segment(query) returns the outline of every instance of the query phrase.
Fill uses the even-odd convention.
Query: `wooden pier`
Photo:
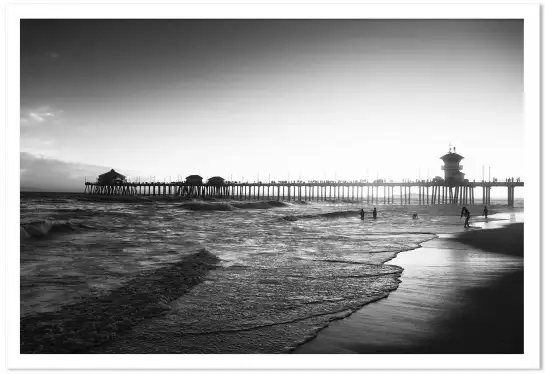
[[[524,182],[509,181],[503,182],[468,182],[458,185],[449,185],[444,183],[428,181],[414,182],[312,182],[254,183],[226,182],[221,185],[213,184],[198,184],[183,182],[160,182],[138,183],[124,182],[106,185],[96,182],[85,182],[85,193],[92,195],[143,196],[182,196],[194,198],[204,198],[208,197],[238,200],[270,200],[293,201],[338,201],[357,202],[371,204],[398,204],[402,205],[415,204],[422,205],[445,204],[475,204],[475,189],[479,188],[482,193],[477,201],[484,205],[490,204],[490,192],[493,187],[500,187],[507,188],[508,194],[508,206],[514,206],[514,187],[524,187]]]

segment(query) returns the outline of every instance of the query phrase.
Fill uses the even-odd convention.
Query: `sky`
[[[442,175],[440,157],[449,151],[449,143],[465,158],[461,163],[468,179],[496,178],[523,177],[524,130],[523,119],[523,21],[515,20],[56,20],[21,20],[21,99],[20,126],[21,190],[83,191],[85,178],[91,180],[112,168],[136,180],[176,180],[191,174],[245,181],[291,180],[418,179]]]

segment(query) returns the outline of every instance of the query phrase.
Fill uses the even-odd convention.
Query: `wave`
[[[20,319],[20,353],[82,353],[115,339],[116,335],[129,330],[146,319],[157,317],[170,310],[169,303],[183,295],[202,282],[206,274],[217,266],[218,258],[206,250],[201,250],[173,264],[143,273],[126,285],[119,288],[104,296],[86,296],[78,303],[64,306],[53,312],[40,313]]]
[[[80,208],[57,208],[52,210],[55,212],[60,213],[74,213],[87,212],[87,210]]]
[[[152,202],[155,200],[145,196],[112,196],[90,195],[84,196],[79,196],[75,199],[79,201],[92,202],[112,202],[133,203],[147,203]]]
[[[276,207],[284,207],[288,206],[288,204],[278,201],[274,201],[270,200],[272,201],[257,202],[241,203],[231,203],[231,205],[237,208],[242,209],[268,209]]]
[[[435,238],[437,238],[437,232],[427,231],[383,231],[385,232],[375,231],[377,232],[373,232],[367,233],[367,236],[395,236],[416,235],[431,235]]]
[[[286,216],[282,217],[283,220],[290,221],[297,221],[298,219],[299,218],[293,215],[288,215],[290,216]]]
[[[230,211],[235,209],[228,203],[212,203],[194,202],[183,204],[180,207],[184,209],[195,211]]]
[[[288,206],[288,204],[278,201],[249,202],[245,203],[241,202],[216,202],[212,201],[210,202],[192,202],[183,204],[180,206],[181,208],[195,211],[230,211],[238,209],[244,209],[248,210],[257,209],[269,209],[277,207],[283,207]]]
[[[280,201],[270,200],[271,201],[267,201],[267,204],[274,207],[284,207],[288,206],[288,204]]]
[[[202,200],[204,201],[208,201],[215,202],[219,200],[213,197],[205,196],[207,197],[203,197]]]
[[[361,202],[354,200],[344,199],[338,200],[342,203],[349,204],[361,204]]]
[[[44,219],[46,220],[37,221],[26,223],[20,225],[20,236],[21,240],[36,238],[43,238],[55,233],[67,233],[76,231],[80,228],[85,229],[92,229],[92,227],[83,223],[79,223],[68,221],[59,221]]]
[[[306,219],[335,218],[350,217],[359,215],[359,211],[335,211],[337,212],[332,212],[316,214],[306,215],[291,215],[282,217],[282,219],[289,221],[296,221],[300,219]]]

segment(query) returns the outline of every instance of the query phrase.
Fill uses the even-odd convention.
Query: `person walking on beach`
[[[488,211],[486,204],[484,208],[483,214],[485,217],[485,219],[487,219]]]
[[[373,219],[376,219],[377,217],[377,213],[376,206],[373,210],[372,216],[373,214]]]
[[[360,212],[361,220],[364,220],[364,211],[362,208]]]
[[[464,227],[470,227],[469,225],[470,213],[468,209],[466,207],[465,212],[465,220]]]
[[[461,218],[464,216],[465,212],[465,211],[468,209],[464,206],[461,211],[460,219]]]

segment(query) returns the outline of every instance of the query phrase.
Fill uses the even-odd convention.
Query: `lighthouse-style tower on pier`
[[[449,146],[449,152],[440,158],[445,164],[441,167],[444,172],[444,177],[446,184],[451,185],[458,185],[463,184],[465,174],[461,172],[463,166],[459,164],[464,157],[456,153],[456,148],[453,149]]]

